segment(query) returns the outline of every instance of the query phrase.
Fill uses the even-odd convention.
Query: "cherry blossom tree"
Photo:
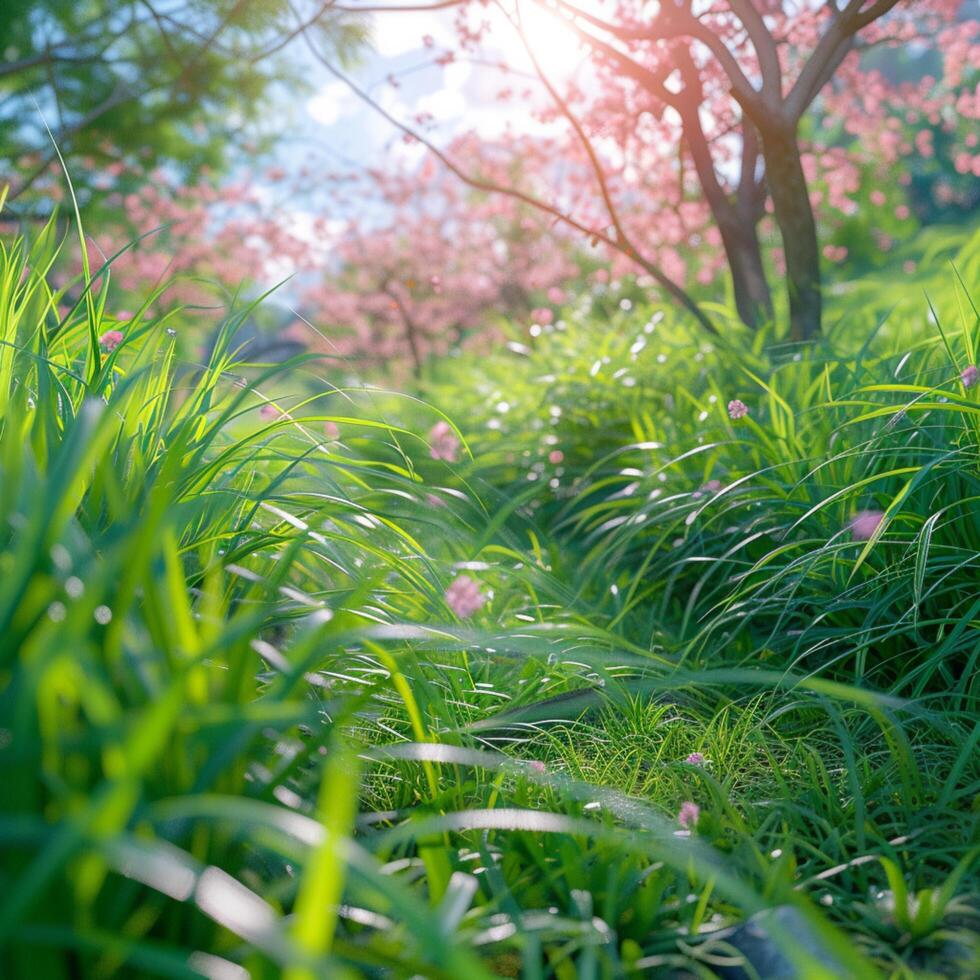
[[[522,183],[486,174],[478,161],[441,144],[421,125],[394,117],[311,44],[323,63],[401,129],[422,142],[452,171],[472,187],[517,197],[624,257],[710,327],[710,321],[681,283],[690,271],[680,267],[678,244],[704,241],[712,227],[727,261],[739,316],[755,327],[773,317],[773,299],[760,235],[770,212],[779,231],[778,271],[784,271],[792,339],[814,338],[821,326],[821,256],[817,217],[852,208],[856,166],[852,147],[832,146],[808,125],[807,114],[819,99],[828,113],[839,112],[853,141],[895,135],[887,121],[896,108],[940,121],[956,113],[976,120],[977,21],[962,18],[960,0],[834,0],[806,3],[771,0],[669,0],[653,5],[630,0],[586,8],[567,0],[444,0],[410,7],[368,4],[337,9],[372,11],[454,8],[459,50],[436,54],[442,60],[475,55],[505,26],[521,37],[538,82],[537,119],[564,125],[543,168]],[[555,17],[556,29],[571,30],[585,51],[584,75],[560,83],[549,76],[542,50],[548,41],[525,27],[525,11],[534,5]],[[935,47],[941,69],[912,84],[896,84],[861,60],[875,48],[910,45],[919,39]],[[976,151],[967,142],[953,149],[960,168],[972,172]],[[514,141],[513,153],[531,161],[526,140]],[[522,97],[517,111],[527,113],[529,102]],[[865,156],[881,147],[863,148]]]
[[[544,320],[553,315],[550,304],[559,305],[566,299],[563,285],[579,277],[582,270],[574,258],[568,236],[548,227],[540,212],[511,197],[478,193],[467,188],[429,160],[417,170],[399,174],[374,170],[365,175],[372,197],[382,197],[384,220],[369,225],[362,221],[350,221],[337,236],[332,259],[316,282],[302,292],[302,307],[323,332],[333,353],[390,364],[405,361],[419,374],[426,359],[468,341],[488,344],[496,337],[490,321],[505,316],[525,318],[533,314]]]
[[[640,286],[658,286],[712,330],[718,324],[700,302],[723,269],[730,274],[738,314],[752,327],[773,317],[773,283],[785,278],[793,338],[808,339],[819,329],[821,262],[842,262],[848,254],[847,224],[860,207],[882,252],[915,226],[918,204],[911,194],[911,167],[942,167],[928,192],[953,210],[977,199],[980,44],[967,6],[948,0],[901,3],[670,2],[656,9],[624,2],[600,14],[570,6],[570,0],[507,0],[510,6],[451,0],[438,4],[455,12],[458,42],[451,51],[424,44],[437,66],[467,57],[502,75],[497,101],[526,123],[492,139],[473,130],[442,140],[434,120],[422,113],[402,119],[345,76],[325,45],[301,28],[295,36],[412,142],[431,151],[426,162],[362,171],[356,180],[377,205],[352,222],[351,181],[306,163],[295,175],[278,166],[222,183],[206,179],[184,186],[177,170],[147,170],[128,157],[106,164],[105,199],[124,219],[114,233],[100,232],[99,246],[109,254],[134,236],[150,233],[113,265],[118,282],[134,292],[183,273],[187,299],[192,276],[218,280],[233,287],[250,278],[267,285],[298,272],[292,296],[335,353],[378,361],[405,360],[419,370],[426,358],[459,344],[490,343],[494,316],[550,318],[587,267],[613,279],[634,273]],[[573,75],[553,80],[526,18],[538,7],[581,46],[583,68]],[[477,57],[496,32],[507,29],[525,44],[524,68]],[[334,198],[306,204],[305,226],[297,227],[282,199],[303,194],[303,180],[337,187]],[[908,52],[899,72],[888,57],[897,47]],[[333,16],[354,9],[330,5]]]

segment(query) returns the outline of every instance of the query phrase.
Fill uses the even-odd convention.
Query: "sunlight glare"
[[[552,82],[569,79],[588,59],[588,53],[575,32],[554,4],[549,4],[553,9],[547,10],[534,0],[520,0],[510,10],[516,20],[516,12],[519,8],[525,38],[547,79]],[[509,64],[518,69],[534,73],[534,67],[520,34],[514,26],[505,23],[492,33],[497,46]]]

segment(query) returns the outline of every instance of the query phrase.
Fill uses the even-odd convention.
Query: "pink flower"
[[[684,801],[681,805],[678,815],[678,821],[682,828],[690,830],[696,828],[698,822],[700,818],[700,809],[698,805],[691,801]]]
[[[689,754],[685,760],[688,764],[700,766],[704,764],[706,760],[704,756],[699,752],[696,751]]]
[[[528,764],[529,768],[536,773],[543,774],[546,772],[546,767],[545,763],[539,760],[531,760]]]
[[[124,335],[120,330],[111,329],[102,334],[99,340],[101,348],[107,352],[112,352],[124,341]]]
[[[436,460],[443,460],[450,463],[457,463],[460,446],[460,442],[454,431],[447,421],[441,420],[432,427],[429,433],[430,456]]]
[[[722,489],[723,483],[717,479],[711,479],[699,487],[699,489],[693,492],[692,497],[696,500],[706,493],[715,493]]]
[[[971,364],[964,368],[960,375],[961,381],[964,388],[971,388],[976,385],[980,377],[980,372],[976,365]]]
[[[877,510],[857,511],[848,525],[854,540],[859,541],[870,539],[883,519],[885,513]]]
[[[331,420],[327,420],[324,424],[324,430],[328,439],[335,440],[339,438],[340,432],[339,426]]]
[[[558,449],[554,449],[548,455],[549,462],[556,465],[564,461],[564,453]]]
[[[259,416],[265,420],[276,420],[282,417],[278,409],[271,403],[264,403],[259,409]]]
[[[738,420],[748,415],[749,411],[748,407],[745,403],[738,399],[733,399],[728,404],[727,408],[730,419],[734,420]]]
[[[545,308],[537,308],[531,311],[531,317],[533,322],[542,325],[547,325],[552,323],[554,316],[552,310]]]
[[[119,310],[116,315],[116,318],[121,321],[129,321],[133,319],[134,315],[132,311],[128,310]]]
[[[460,575],[451,583],[445,594],[445,600],[459,619],[465,619],[477,612],[486,603],[486,597],[480,592],[478,584],[472,579],[465,575]]]

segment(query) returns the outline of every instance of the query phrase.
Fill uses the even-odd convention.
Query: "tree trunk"
[[[772,319],[773,309],[771,294],[765,273],[756,225],[737,227],[715,214],[721,236],[733,284],[736,308],[740,318],[746,325],[754,329]]]
[[[820,333],[822,309],[820,259],[816,226],[802,165],[795,126],[778,123],[771,126],[760,127],[766,171],[766,178],[782,240],[786,264],[787,289],[789,298],[791,338],[796,341],[808,341]]]

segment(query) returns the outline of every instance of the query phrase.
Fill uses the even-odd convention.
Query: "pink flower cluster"
[[[259,409],[259,416],[264,420],[286,420],[291,418],[288,412],[280,411],[275,405],[270,402],[265,402]]]
[[[440,420],[432,428],[428,434],[430,453],[432,459],[453,463],[458,462],[461,444],[453,429],[446,420]]]
[[[459,619],[466,619],[478,612],[486,602],[486,596],[481,592],[477,583],[467,575],[460,575],[455,578],[446,591],[445,601]]]
[[[100,347],[107,352],[112,352],[123,342],[124,336],[121,331],[114,329],[110,329],[102,334],[99,339]]]
[[[855,513],[848,526],[855,541],[866,541],[872,537],[883,519],[884,512],[876,510],[863,510]]]
[[[684,801],[681,805],[678,815],[678,821],[681,827],[687,830],[695,830],[700,818],[700,807],[695,803],[691,801]]]
[[[738,399],[734,399],[728,402],[727,410],[729,416],[733,421],[741,419],[749,414],[748,406],[742,401]]]
[[[722,489],[723,485],[722,481],[713,478],[707,481],[691,494],[693,499],[698,499],[706,494],[713,494]]]

